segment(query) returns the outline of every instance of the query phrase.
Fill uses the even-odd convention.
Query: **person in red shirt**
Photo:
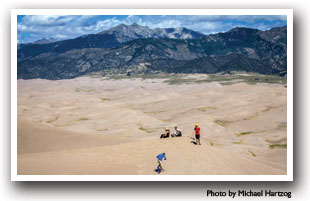
[[[196,144],[201,145],[200,140],[200,126],[199,128],[198,124],[195,124],[194,130],[195,132]]]

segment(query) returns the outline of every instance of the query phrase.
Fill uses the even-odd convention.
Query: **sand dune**
[[[166,170],[163,174],[286,174],[286,116],[286,88],[280,84],[261,84],[251,85],[244,83],[238,83],[231,85],[222,85],[216,82],[196,84],[168,85],[163,79],[125,79],[117,80],[83,77],[70,80],[49,81],[45,80],[18,80],[18,174],[155,174],[156,161],[155,156],[164,151],[169,159],[163,164]],[[168,127],[172,129],[176,124],[183,130],[184,138],[158,139],[164,128]],[[202,130],[202,146],[196,146],[190,142],[194,123],[199,123]]]
[[[229,150],[225,150],[211,146],[209,141],[205,139],[202,140],[202,146],[195,145],[190,142],[193,140],[187,137],[164,139],[151,139],[132,142],[119,138],[112,139],[110,136],[100,136],[76,134],[47,126],[43,126],[37,123],[21,120],[22,128],[28,128],[24,131],[20,131],[19,139],[21,139],[18,161],[18,173],[21,174],[155,174],[154,170],[157,164],[155,157],[158,153],[164,152],[167,154],[168,160],[163,163],[166,170],[163,174],[283,174],[286,172],[275,165],[258,162],[254,160],[252,156],[246,155],[237,155]],[[33,145],[28,147],[23,146],[26,144]]]
[[[77,133],[54,127],[41,124],[37,122],[26,120],[19,118],[18,121],[18,147],[17,145],[19,155],[30,153],[34,153],[47,152],[77,149],[95,147],[101,147],[109,145],[115,145],[120,143],[132,141],[131,139],[127,138],[123,138],[115,136],[95,135],[88,135]]]

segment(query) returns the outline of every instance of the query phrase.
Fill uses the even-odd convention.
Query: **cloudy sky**
[[[87,34],[97,33],[115,26],[122,23],[129,25],[135,23],[152,28],[160,27],[161,28],[171,28],[184,27],[207,34],[227,31],[235,27],[245,27],[254,28],[262,30],[267,30],[274,27],[285,26],[286,24],[286,16],[279,16],[253,15],[249,16],[225,15],[169,15],[105,15],[98,16],[86,15],[81,16],[75,15],[56,16],[54,15],[19,15],[17,20],[18,42],[21,43],[26,43],[35,41],[44,38],[54,38],[58,40],[68,39]]]

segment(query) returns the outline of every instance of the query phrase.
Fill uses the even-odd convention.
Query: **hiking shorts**
[[[200,137],[200,134],[196,135],[195,134],[196,139],[198,139],[199,141]]]

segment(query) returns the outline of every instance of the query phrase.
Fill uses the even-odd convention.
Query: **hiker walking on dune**
[[[163,158],[164,160],[168,159],[166,158],[166,154],[164,153],[160,154],[159,154],[156,156],[158,163],[157,171],[160,173],[160,171],[164,171],[163,167],[162,166],[162,162]]]
[[[197,123],[196,125],[195,123],[194,131],[196,140],[196,144],[201,145],[200,140],[200,128]]]
[[[171,137],[182,137],[182,133],[180,129],[179,130],[177,126],[175,126],[175,134],[172,134]]]

